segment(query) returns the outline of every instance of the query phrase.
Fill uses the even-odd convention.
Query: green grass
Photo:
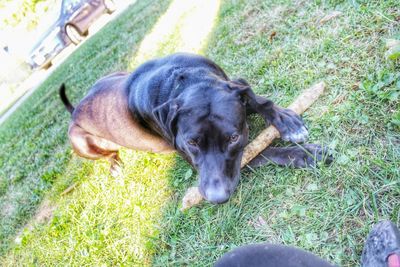
[[[209,266],[226,251],[239,245],[263,241],[298,246],[342,266],[358,266],[364,239],[372,225],[379,220],[388,218],[400,225],[400,115],[399,108],[400,78],[399,63],[385,59],[385,39],[400,38],[399,4],[395,0],[381,1],[222,1],[214,28],[201,52],[220,64],[231,77],[243,77],[252,84],[254,90],[285,106],[303,89],[323,79],[328,85],[326,94],[303,116],[310,132],[310,142],[326,144],[335,150],[335,162],[329,167],[304,170],[267,166],[254,170],[244,170],[242,180],[235,194],[226,205],[216,206],[205,203],[184,213],[179,212],[179,203],[186,189],[195,183],[194,175],[190,176],[189,166],[176,155],[158,155],[122,150],[122,158],[125,163],[124,178],[110,178],[106,161],[92,162],[73,155],[66,138],[69,116],[60,103],[57,94],[58,85],[65,81],[74,104],[83,96],[93,82],[110,71],[131,69],[141,41],[167,9],[169,2],[140,1],[86,43],[64,63],[0,129],[1,154],[0,159],[0,251],[3,265],[100,265]],[[13,241],[19,230],[27,222],[45,196],[57,206],[53,218],[45,224],[34,223],[33,230],[25,230],[19,244]],[[173,30],[155,52],[154,56],[174,52],[181,36],[178,29]],[[340,16],[323,24],[318,20],[334,10],[343,12]],[[258,118],[252,118],[251,132],[254,137],[263,127]],[[61,192],[72,183],[77,183],[76,190],[61,197]]]

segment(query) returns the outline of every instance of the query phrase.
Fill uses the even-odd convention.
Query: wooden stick
[[[243,155],[241,165],[241,169],[272,143],[274,139],[280,137],[278,130],[274,126],[270,126],[265,129],[250,143],[245,147]],[[288,108],[300,115],[310,107],[321,95],[324,91],[325,87],[325,82],[320,82],[305,90],[295,100]],[[182,211],[200,203],[203,199],[197,187],[190,187],[186,193],[182,201]]]
[[[278,130],[272,125],[265,129],[250,143],[245,147],[243,155],[241,165],[241,169],[273,142],[273,140],[280,137]],[[303,113],[316,101],[323,92],[325,88],[325,82],[321,82],[303,91],[301,95],[296,98],[295,101],[287,108],[292,110],[299,115]]]

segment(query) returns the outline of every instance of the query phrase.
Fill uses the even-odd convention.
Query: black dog
[[[215,263],[214,267],[274,267],[333,267],[335,266],[311,253],[295,247],[287,246],[277,244],[260,243],[247,245],[236,248],[225,254]]]
[[[162,58],[146,62],[131,73],[118,73],[112,74],[98,81],[75,109],[66,98],[64,85],[60,90],[61,99],[72,115],[72,121],[69,127],[69,138],[73,148],[78,155],[90,159],[109,158],[111,162],[111,172],[116,171],[119,162],[118,150],[121,146],[137,150],[156,152],[168,152],[176,150],[199,172],[200,180],[199,187],[203,197],[213,203],[225,203],[238,185],[240,174],[240,164],[244,147],[248,141],[248,127],[246,121],[246,113],[257,112],[265,119],[266,123],[274,125],[279,131],[283,140],[294,142],[301,142],[306,140],[308,133],[300,117],[290,110],[281,108],[268,99],[255,95],[248,83],[244,79],[230,80],[221,68],[211,61],[203,57],[189,54],[175,54]],[[267,149],[253,164],[260,165],[268,159],[280,165],[292,165],[296,167],[302,167],[313,164],[315,157],[320,160],[324,150],[316,145],[307,145],[304,149],[299,147]]]

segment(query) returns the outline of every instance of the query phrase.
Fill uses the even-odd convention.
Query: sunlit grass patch
[[[78,266],[89,265],[94,266],[126,264],[148,265],[154,250],[152,244],[149,240],[158,236],[159,231],[156,227],[161,217],[163,207],[170,197],[169,180],[169,170],[175,166],[175,154],[161,155],[125,152],[122,157],[126,165],[121,176],[113,179],[109,174],[109,163],[105,161],[97,162],[88,171],[81,171],[77,180],[78,185],[73,192],[62,197],[57,202],[57,209],[50,223],[43,225],[37,225],[33,231],[26,231],[22,236],[21,244],[15,248],[16,254],[11,255],[4,263],[18,263],[23,265],[34,264],[51,266],[67,264]]]
[[[183,52],[200,53],[207,43],[208,38],[213,28],[217,18],[217,13],[219,9],[220,0],[207,0],[203,1],[191,0],[174,0],[169,7],[163,16],[161,16],[153,29],[143,40],[135,57],[129,64],[129,69],[145,61],[153,58],[170,54],[176,52]]]

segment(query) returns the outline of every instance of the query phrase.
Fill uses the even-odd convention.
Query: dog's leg
[[[255,111],[259,113],[263,117],[267,124],[272,124],[277,128],[280,133],[281,137],[284,141],[288,141],[297,143],[306,141],[308,137],[308,132],[301,117],[297,114],[291,110],[280,107],[269,100],[263,97],[256,95],[256,103],[264,103],[256,108]],[[250,104],[250,110],[253,106],[254,109],[254,104]]]
[[[291,110],[280,107],[268,99],[257,95],[253,92],[249,84],[243,79],[232,80],[233,86],[237,86],[236,90],[246,101],[246,110],[251,113],[258,113],[263,117],[267,124],[271,124],[275,126],[280,133],[281,137],[283,140],[297,143],[306,141],[308,137],[308,132],[300,116]]]
[[[120,153],[116,152],[115,153],[111,155],[109,159],[110,163],[110,173],[113,177],[117,177],[121,175],[122,171],[123,164],[119,156],[119,154]]]
[[[69,128],[69,132],[68,132],[70,141],[75,152],[80,156],[86,158],[95,160],[97,159],[106,158],[110,161],[111,165],[110,170],[112,176],[118,176],[121,168],[121,161],[118,155],[118,151],[120,146],[110,141],[100,137],[94,135],[88,132],[75,123],[72,123]]]
[[[319,145],[313,144],[306,144],[302,146],[298,145],[296,146],[277,148],[279,147],[270,147],[266,149],[262,152],[247,165],[254,167],[258,167],[270,163],[276,164],[282,166],[289,166],[299,168],[314,167],[317,162],[322,162],[326,164],[330,164],[333,160],[333,158],[330,154],[328,149]]]

